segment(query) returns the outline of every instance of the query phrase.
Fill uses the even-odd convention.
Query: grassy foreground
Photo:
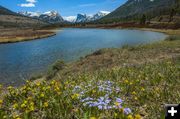
[[[0,101],[0,118],[9,119],[38,119],[58,119],[115,119],[139,119],[143,118],[148,119],[155,119],[164,118],[164,103],[180,103],[180,59],[179,52],[180,41],[178,37],[173,37],[159,43],[135,47],[129,47],[127,46],[121,49],[107,49],[98,51],[74,63],[66,65],[61,62],[57,62],[52,68],[51,72],[46,76],[48,80],[29,82],[29,81],[23,86],[18,88],[8,87],[8,91]]]

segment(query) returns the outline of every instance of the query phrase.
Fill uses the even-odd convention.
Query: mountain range
[[[42,21],[50,23],[63,23],[64,21],[64,20],[57,11],[49,11],[44,13],[34,12],[29,12],[25,11],[27,12],[18,12],[18,14],[19,14],[30,17],[42,20]]]
[[[97,13],[93,15],[79,14],[78,13],[76,17],[74,16],[64,17],[64,20],[61,16],[57,11],[49,11],[44,13],[36,12],[29,12],[25,11],[27,12],[18,12],[18,14],[19,14],[30,17],[39,19],[46,22],[51,23],[62,23],[66,21],[68,22],[77,23],[82,23],[94,21],[99,19],[105,16],[111,12],[105,11],[100,11]]]

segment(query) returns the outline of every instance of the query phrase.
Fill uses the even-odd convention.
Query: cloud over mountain
[[[18,4],[18,6],[25,7],[35,7],[35,3],[38,1],[35,0],[26,0],[26,3]]]

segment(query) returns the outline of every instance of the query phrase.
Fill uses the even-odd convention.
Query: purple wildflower
[[[124,108],[124,113],[127,115],[131,113],[132,112],[130,108]]]
[[[121,104],[123,102],[121,98],[116,98],[116,102],[117,102]]]

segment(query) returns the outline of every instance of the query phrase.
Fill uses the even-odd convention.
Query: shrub
[[[104,53],[104,49],[101,49],[93,53],[93,55],[100,55]]]
[[[170,41],[179,40],[180,38],[179,36],[173,35],[171,36],[170,36],[165,39],[166,41]]]
[[[65,68],[66,65],[65,65],[64,61],[58,61],[54,63],[50,69],[47,74],[46,79],[51,79],[55,76],[57,72]]]

